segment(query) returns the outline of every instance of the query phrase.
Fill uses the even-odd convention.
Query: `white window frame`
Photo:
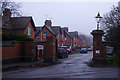
[[[40,41],[40,37],[38,36],[37,35],[37,40]],[[38,40],[38,38],[39,38],[39,39]]]
[[[43,32],[43,38],[47,38],[47,32]]]
[[[67,37],[65,37],[65,42],[67,39]]]
[[[63,47],[63,42],[62,45]]]
[[[28,35],[31,35],[31,27],[28,27]]]
[[[58,44],[58,48],[60,46],[59,42]]]
[[[59,38],[59,33],[58,35],[58,40]]]
[[[62,40],[63,38],[63,33],[62,35]]]

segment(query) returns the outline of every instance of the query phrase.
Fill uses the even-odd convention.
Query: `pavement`
[[[39,67],[29,68],[29,67],[24,69],[16,70],[5,72],[3,72],[3,76],[1,77],[6,78],[118,78],[118,70],[119,72],[118,68],[114,67],[91,67],[87,65],[92,58],[92,52],[88,52],[87,54],[80,54],[80,53],[68,55],[70,56],[68,58],[60,59],[60,60],[62,63],[57,64],[44,67]]]
[[[60,63],[61,63],[59,59],[56,63],[53,64],[49,63],[44,63],[43,60],[40,60],[36,62],[21,62],[17,63],[7,64],[2,65],[2,71],[5,72],[17,70],[25,69],[30,68],[34,68],[39,67],[39,68],[48,66],[53,65]]]

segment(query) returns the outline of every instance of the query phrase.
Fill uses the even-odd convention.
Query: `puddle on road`
[[[91,63],[87,61],[82,63],[89,65]]]

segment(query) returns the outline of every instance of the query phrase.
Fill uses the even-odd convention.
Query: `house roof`
[[[65,35],[66,34],[71,38],[73,37],[68,33],[70,32],[65,31]]]
[[[72,38],[77,37],[78,39],[78,34],[75,30],[75,32],[69,32],[69,34],[70,34]]]
[[[52,30],[55,34],[55,35],[59,34],[60,31],[61,33],[60,29],[61,31],[61,27],[59,26],[52,26],[52,28],[51,26]]]
[[[66,31],[65,28],[61,28],[61,29],[65,36],[67,35],[71,38],[73,37],[69,34],[70,33]]]
[[[15,30],[22,29],[26,29],[30,21],[33,27],[35,31],[36,30],[35,27],[32,17],[31,16],[29,17],[12,17],[8,20],[7,21],[3,19],[3,22],[2,22],[5,29],[10,29]],[[5,21],[6,21],[6,22],[5,23]]]
[[[37,26],[36,29],[35,33],[35,37],[41,32],[42,28],[42,26]]]
[[[3,16],[2,19],[2,28],[9,29],[13,29],[12,26],[12,25],[10,20],[11,19],[5,16]]]

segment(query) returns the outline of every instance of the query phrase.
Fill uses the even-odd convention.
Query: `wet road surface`
[[[88,52],[87,54],[83,54],[77,53],[79,54],[72,54],[68,56],[70,57],[62,59],[61,58],[62,63],[46,67],[42,68],[27,69],[21,70],[12,71],[6,72],[3,73],[3,78],[118,78],[118,68],[114,67],[91,67],[86,64],[92,59],[92,52]]]

